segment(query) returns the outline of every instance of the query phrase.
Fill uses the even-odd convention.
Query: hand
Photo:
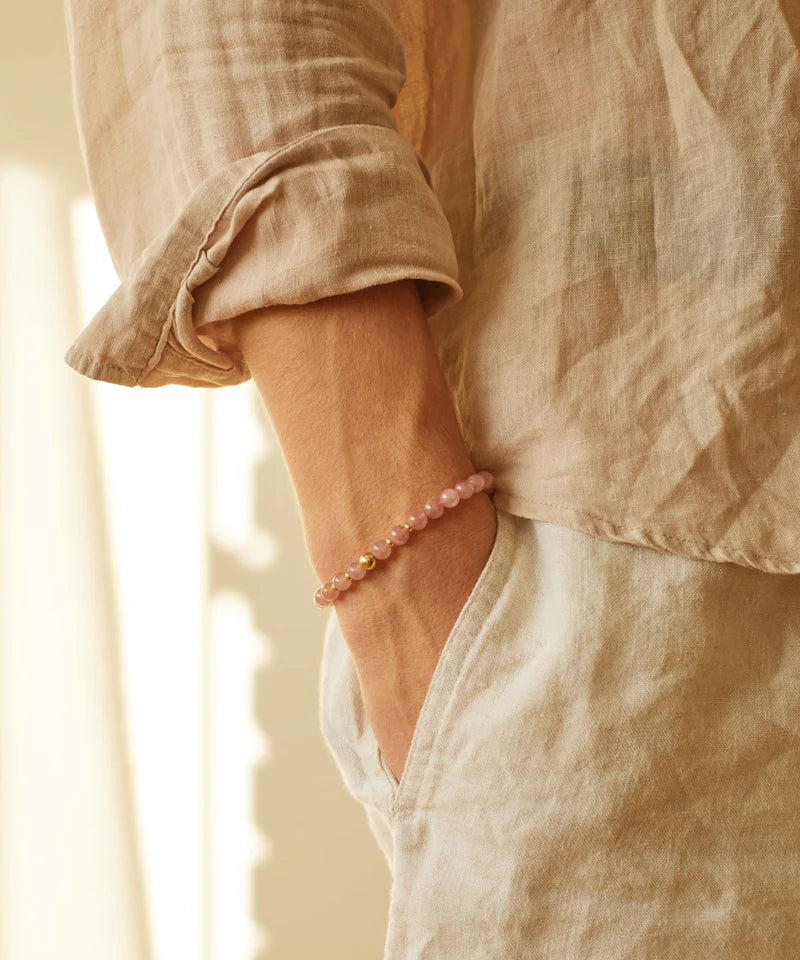
[[[379,571],[369,575],[337,599],[336,612],[342,634],[350,650],[359,679],[367,717],[387,766],[398,781],[402,774],[419,714],[441,651],[464,604],[485,565],[496,536],[497,518],[495,507],[486,494],[478,494],[431,524],[418,535],[419,539],[398,550]]]

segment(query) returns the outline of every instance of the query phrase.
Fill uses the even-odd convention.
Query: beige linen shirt
[[[230,319],[264,305],[299,303],[405,278],[415,278],[474,461],[497,474],[497,504],[519,515],[563,525],[604,539],[779,573],[800,573],[800,0],[603,0],[259,0],[66,0],[75,104],[91,189],[121,285],[67,352],[67,362],[87,377],[133,386],[237,384],[250,376],[230,337]]]

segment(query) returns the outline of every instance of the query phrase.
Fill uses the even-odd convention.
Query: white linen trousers
[[[617,543],[500,510],[493,549],[441,652],[419,718],[399,785],[383,761],[365,713],[354,666],[332,607],[326,623],[320,681],[320,723],[347,789],[360,804],[393,873],[384,960],[790,960],[800,954],[800,578]]]

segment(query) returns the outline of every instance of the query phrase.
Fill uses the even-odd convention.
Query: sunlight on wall
[[[97,420],[100,461],[106,498],[111,552],[118,602],[123,676],[131,757],[145,878],[156,960],[179,956],[192,960],[201,959],[202,874],[201,869],[202,780],[200,751],[203,630],[206,549],[205,544],[203,395],[173,387],[154,392],[94,382],[90,383]],[[72,216],[82,323],[88,322],[118,284],[90,199],[75,202]]]
[[[254,825],[252,786],[254,769],[268,760],[269,745],[254,720],[253,679],[257,670],[270,664],[273,648],[254,627],[247,597],[223,588],[210,596],[207,677],[207,785],[208,885],[207,896],[209,925],[206,934],[210,959],[247,958],[269,949],[269,935],[248,917],[255,866],[269,856],[268,842]],[[256,462],[271,451],[262,425],[255,420],[252,383],[238,388],[213,391],[210,395],[210,406],[207,474],[209,478],[209,524],[211,540],[246,569],[261,572],[275,564],[279,550],[274,539],[258,528],[254,518]]]
[[[252,720],[250,689],[258,648],[244,601],[231,594],[208,599],[208,538],[210,534],[259,569],[271,561],[275,546],[266,538],[253,538],[251,475],[246,461],[259,453],[260,437],[244,390],[208,391],[171,385],[153,390],[92,383],[109,517],[109,530],[118,595],[124,680],[141,841],[156,960],[248,960],[261,945],[248,914],[253,863],[265,854],[252,825],[249,782],[264,749]],[[73,219],[83,323],[88,322],[118,285],[91,202],[87,197],[74,205]]]
[[[126,767],[118,677],[114,591],[108,572],[102,491],[97,471],[88,393],[63,362],[61,349],[74,318],[75,306],[69,231],[69,199],[60,181],[46,170],[0,158],[0,474],[0,914],[0,956],[2,960],[73,959],[149,960],[148,940]]]
[[[248,605],[238,594],[222,591],[212,600],[210,622],[212,640],[208,674],[213,679],[209,715],[215,719],[209,730],[209,782],[208,786],[210,841],[209,900],[210,904],[209,955],[213,960],[248,958],[269,947],[268,935],[246,917],[247,906],[252,900],[251,885],[254,865],[269,855],[268,843],[255,828],[250,807],[252,769],[268,758],[268,748],[254,723],[249,693],[254,670],[268,661],[258,653],[262,647],[253,628]]]
[[[251,570],[263,570],[275,564],[278,550],[276,540],[256,525],[253,514],[255,499],[256,472],[253,468],[256,461],[273,455],[277,451],[265,432],[263,424],[256,419],[253,400],[254,390],[252,381],[235,388],[209,391],[210,407],[210,431],[213,454],[208,465],[209,478],[209,533],[214,542],[236,556],[238,561]]]

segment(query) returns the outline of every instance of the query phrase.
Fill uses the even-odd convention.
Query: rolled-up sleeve
[[[103,232],[121,284],[68,349],[66,362],[84,376],[130,386],[188,385],[219,386],[242,382],[250,375],[225,327],[234,317],[263,306],[303,303],[401,279],[415,279],[428,318],[462,298],[453,239],[423,158],[399,133],[392,109],[405,79],[404,54],[394,22],[391,0],[134,0],[67,0],[67,22],[75,109],[87,173]]]

